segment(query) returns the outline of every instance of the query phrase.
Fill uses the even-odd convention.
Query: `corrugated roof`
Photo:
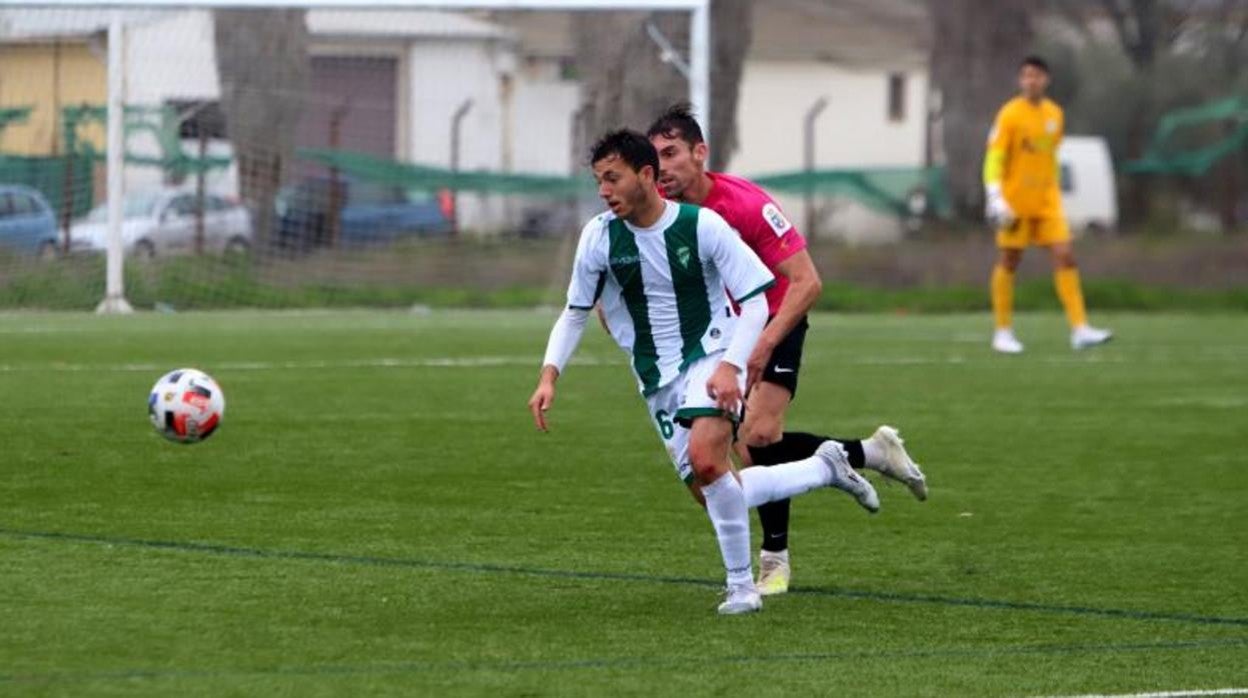
[[[83,38],[96,33],[106,31],[113,14],[111,9],[79,8],[24,8],[20,9],[0,9],[0,39],[19,40]],[[144,23],[177,11],[163,10],[127,10],[124,15],[127,23]]]
[[[316,9],[308,12],[307,21],[310,33],[320,36],[354,36],[414,38],[509,39],[513,34],[502,26],[478,19],[467,13],[414,10],[385,10],[381,11],[365,10],[328,10]]]
[[[314,36],[331,37],[390,37],[413,38],[508,39],[514,35],[505,28],[463,13],[414,10],[407,11],[327,10],[314,9],[307,12],[308,29]],[[88,8],[23,8],[19,9],[0,9],[0,40],[30,40],[83,37],[107,30],[113,10]],[[123,11],[126,24],[145,23],[185,10],[132,10]]]
[[[930,45],[929,20],[923,0],[756,0],[752,4],[752,41],[748,57],[757,60],[817,60],[873,67],[909,67],[926,64]],[[571,13],[547,11],[498,11],[489,14],[493,20],[514,30],[526,54],[533,56],[570,56],[574,53]]]
[[[754,4],[753,40],[749,56],[761,60],[822,60],[853,66],[904,67],[926,64],[930,48],[929,20],[923,3],[918,0],[763,0]]]

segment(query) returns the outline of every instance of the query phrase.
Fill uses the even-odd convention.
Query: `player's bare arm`
[[[549,430],[545,415],[552,405],[555,397],[555,385],[559,375],[558,369],[551,365],[547,365],[542,368],[537,386],[528,403],[529,408],[534,419],[535,425],[539,430],[545,432]]]

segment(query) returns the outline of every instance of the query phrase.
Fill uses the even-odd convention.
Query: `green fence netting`
[[[947,216],[951,210],[950,198],[942,168],[867,168],[863,169],[832,169],[774,174],[753,178],[756,183],[774,193],[825,195],[841,196],[858,201],[874,209],[902,216],[911,215],[911,199],[919,193],[925,197],[925,209],[927,213],[942,217]]]
[[[569,177],[516,173],[509,174],[481,171],[454,171],[444,168],[400,162],[358,152],[324,149],[303,149],[298,152],[300,157],[366,181],[385,183],[412,189],[432,190],[445,189],[488,194],[567,195],[593,194],[594,185],[586,175]],[[880,168],[874,169],[800,171],[770,175],[753,180],[774,193],[846,196],[878,210],[899,215],[910,215],[911,198],[917,193],[925,194],[927,210],[938,215],[946,215],[951,207],[942,169],[936,168]]]
[[[92,180],[93,174],[92,162],[88,158],[65,156],[40,157],[0,155],[0,184],[23,184],[41,192],[58,215],[67,204],[73,216],[85,215],[94,205]]]
[[[1248,148],[1248,96],[1233,96],[1199,106],[1174,110],[1162,117],[1145,156],[1124,166],[1125,171],[1132,174],[1154,174],[1192,176],[1204,175],[1224,158]],[[1201,145],[1189,145],[1193,139],[1201,136],[1214,142]]]

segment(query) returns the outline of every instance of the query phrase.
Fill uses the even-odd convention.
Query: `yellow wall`
[[[64,153],[64,140],[60,125],[60,108],[85,104],[102,107],[106,102],[107,73],[103,55],[96,57],[84,42],[63,42],[58,45],[50,43],[0,45],[0,107],[35,107],[27,121],[19,124],[12,124],[0,132],[0,153],[22,155],[49,155]],[[78,135],[102,150],[105,142],[103,124],[79,128]]]

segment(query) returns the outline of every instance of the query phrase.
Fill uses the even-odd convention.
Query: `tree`
[[[1051,6],[1079,33],[1082,58],[1078,86],[1068,108],[1068,123],[1107,136],[1119,161],[1137,160],[1146,154],[1159,118],[1170,109],[1204,103],[1248,89],[1248,6],[1240,0],[1105,0],[1092,4],[1081,0],[1049,0]],[[1189,196],[1217,207],[1225,226],[1234,227],[1246,158],[1227,158],[1214,172],[1191,184]],[[1139,223],[1148,217],[1156,200],[1154,179],[1144,176],[1125,180],[1123,213],[1126,220]],[[1111,40],[1105,41],[1088,28],[1099,20],[1108,26]],[[1224,130],[1204,135],[1212,139],[1228,135]]]
[[[221,87],[221,104],[239,172],[241,196],[252,210],[257,242],[267,243],[272,225],[274,196],[294,162],[295,134],[310,73],[305,11],[285,9],[223,9],[214,11],[216,61]]]
[[[681,57],[688,60],[689,17],[686,13],[588,12],[574,16],[575,61],[584,90],[583,126],[590,139],[608,130],[623,127],[643,129],[668,105],[688,98],[688,82],[673,65],[664,62],[660,50],[647,31],[647,22],[652,23],[672,44]],[[750,20],[751,3],[747,0],[711,0],[711,140],[711,169],[724,169],[737,147],[736,112],[742,68],[751,37]]]
[[[986,138],[997,110],[1015,90],[1018,62],[1030,47],[1034,38],[1033,16],[1037,4],[1030,0],[998,0],[991,2],[976,0],[927,0],[934,37],[931,61],[931,82],[941,95],[940,121],[953,206],[963,215],[973,217],[981,214],[983,198],[981,172]]]

